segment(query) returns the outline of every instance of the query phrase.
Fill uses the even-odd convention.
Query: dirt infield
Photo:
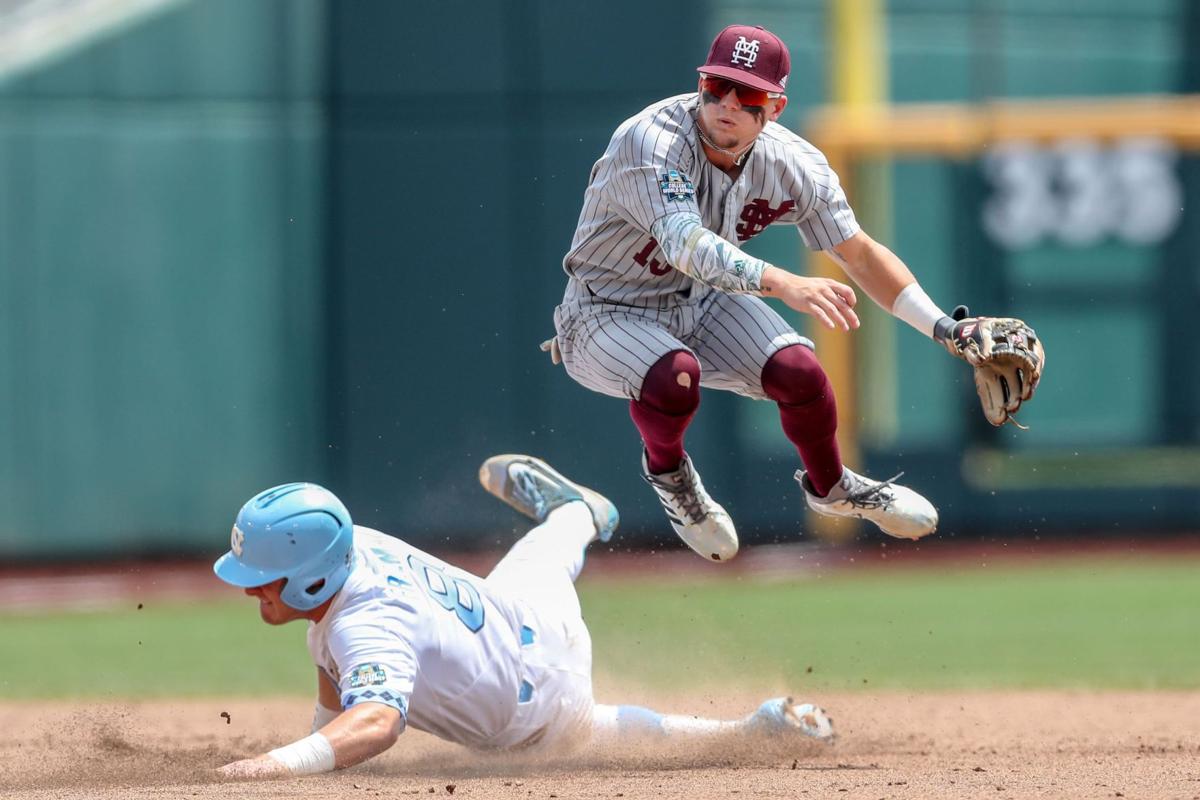
[[[845,694],[819,698],[835,718],[840,738],[832,747],[803,742],[769,746],[589,750],[565,760],[541,762],[515,756],[480,756],[415,732],[406,733],[395,748],[372,762],[338,774],[275,782],[224,784],[215,782],[211,770],[224,762],[282,744],[306,732],[311,706],[304,699],[222,702],[214,700],[98,705],[11,703],[0,705],[0,796],[9,800],[41,798],[387,798],[405,796],[512,798],[809,797],[866,798],[1065,797],[1200,798],[1200,693],[1005,693],[967,694]],[[732,697],[631,697],[669,711],[736,717],[754,706],[764,695]]]

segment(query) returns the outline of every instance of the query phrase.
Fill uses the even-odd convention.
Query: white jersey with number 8
[[[406,724],[454,742],[481,749],[512,747],[528,743],[540,733],[563,726],[563,707],[573,705],[578,720],[565,720],[585,731],[591,716],[590,639],[584,652],[563,654],[557,667],[577,680],[566,687],[551,684],[541,668],[537,649],[547,641],[553,641],[562,623],[500,586],[439,560],[395,537],[355,525],[355,565],[321,621],[310,626],[307,644],[315,663],[337,687],[344,709],[363,702],[381,703],[399,709]]]

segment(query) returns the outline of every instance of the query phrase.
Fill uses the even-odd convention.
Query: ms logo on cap
[[[722,30],[713,41],[706,60],[696,71],[703,75],[719,77],[766,92],[782,94],[785,90],[785,83],[790,70],[790,58],[786,46],[779,37],[760,26],[732,25]]]
[[[738,40],[734,43],[731,63],[736,65],[740,63],[744,64],[747,69],[753,69],[755,61],[757,60],[760,43],[758,39],[748,40],[743,36],[739,36]]]

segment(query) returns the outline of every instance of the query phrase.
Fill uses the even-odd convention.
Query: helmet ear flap
[[[217,576],[236,586],[256,586],[284,578],[279,597],[283,603],[297,610],[308,611],[324,603],[341,589],[353,565],[353,526],[349,513],[339,499],[323,487],[305,482],[281,485],[260,493],[243,506],[237,517],[232,549],[213,565]]]
[[[353,564],[352,528],[347,527],[340,531],[326,550],[310,561],[300,566],[293,574],[289,583],[281,593],[281,600],[291,607],[304,611],[313,609],[325,602],[340,590],[348,577]]]

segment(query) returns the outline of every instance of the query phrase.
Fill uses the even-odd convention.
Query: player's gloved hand
[[[995,426],[1010,422],[1024,429],[1013,417],[1023,402],[1031,399],[1040,380],[1045,363],[1044,347],[1033,329],[1020,319],[1008,318],[970,317],[966,306],[957,306],[951,318],[944,318],[935,329],[935,336],[951,354],[967,361],[974,369],[974,380],[985,417]]]

